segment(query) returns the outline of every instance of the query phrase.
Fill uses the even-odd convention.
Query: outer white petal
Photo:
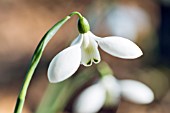
[[[93,62],[97,64],[98,63],[102,60],[101,59],[100,54],[98,50],[98,45],[96,41],[92,38],[89,36],[89,32],[83,35],[83,41],[81,47],[81,52],[82,56],[81,63],[85,66],[91,66]]]
[[[77,45],[77,44],[81,46],[83,40],[82,36],[83,38],[83,34],[80,34],[76,37],[78,38],[76,38],[72,41],[71,46],[76,45]]]
[[[83,91],[77,99],[73,107],[74,107],[74,113],[95,113],[99,111],[102,107],[104,105],[105,99],[105,91],[101,85],[100,84],[96,84],[94,85],[93,85]]]
[[[78,68],[80,64],[81,58],[81,50],[79,45],[76,45],[69,47],[65,49],[55,56],[52,60],[49,66],[48,71],[48,78],[51,83],[56,83],[64,80],[68,78],[75,73]]]
[[[139,104],[147,104],[151,103],[154,99],[154,95],[152,91],[149,87],[142,83],[134,80],[120,80],[120,83],[122,91],[122,96],[126,99],[132,102]]]
[[[106,101],[106,105],[110,106],[117,105],[120,100],[120,95],[121,91],[120,88],[121,90],[119,83],[116,78],[112,75],[106,75],[103,77],[102,78],[99,83],[102,84],[102,85],[105,89],[107,93]]]
[[[125,38],[113,36],[112,37],[100,38],[96,38],[96,41],[97,39],[99,45],[101,48],[102,49],[106,52],[116,57],[127,59],[133,59],[139,57],[143,54],[141,50],[136,44],[129,40]]]

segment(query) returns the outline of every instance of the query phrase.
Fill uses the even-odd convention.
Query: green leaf
[[[43,37],[37,47],[33,55],[30,66],[27,72],[25,79],[23,83],[23,85],[19,94],[15,108],[15,109],[14,113],[21,113],[22,111],[25,99],[28,87],[34,72],[39,62],[43,52],[46,46],[50,40],[60,28],[66,21],[70,19],[70,16],[68,16],[66,17],[57,23],[50,29],[47,32]]]

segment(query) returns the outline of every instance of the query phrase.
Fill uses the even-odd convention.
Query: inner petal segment
[[[85,35],[84,37],[83,35],[83,42],[81,48],[81,55],[82,53],[81,64],[83,64],[85,66],[91,66],[93,62],[96,64],[100,62],[101,59],[100,56],[98,49],[98,45],[94,39],[90,38],[90,37]]]

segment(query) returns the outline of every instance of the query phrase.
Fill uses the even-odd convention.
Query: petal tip
[[[60,82],[68,78],[74,74],[77,70],[80,65],[81,55],[81,51],[79,47],[80,46],[74,45],[76,46],[72,46],[65,49],[55,56],[52,60],[49,66],[47,75],[48,77],[49,82],[51,83],[55,83]]]
[[[50,83],[56,83],[64,81],[66,79],[68,78],[58,77],[57,78],[57,74],[52,73],[51,68],[51,67],[50,65],[47,73],[47,76]]]
[[[122,37],[113,36],[109,37],[101,38],[98,42],[98,43],[102,50],[103,50],[113,56],[124,59],[134,59],[139,57],[143,55],[143,53],[141,49],[133,42],[127,39]]]
[[[154,94],[152,90],[149,87],[142,83],[138,81],[132,80],[121,80],[120,83],[122,92],[122,96],[126,99],[132,102],[139,104],[151,104],[149,103],[153,102],[154,98]]]
[[[138,48],[138,49],[135,54],[134,52],[134,55],[132,55],[126,58],[129,59],[135,59],[141,57],[143,54],[142,50],[137,46]]]

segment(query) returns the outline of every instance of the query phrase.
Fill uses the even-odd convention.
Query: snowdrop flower
[[[74,113],[95,113],[99,111],[105,103],[110,104],[116,105],[119,101],[120,95],[120,87],[116,79],[110,75],[104,77],[99,81],[95,84],[89,87],[83,91],[77,99],[73,107]],[[107,103],[106,101],[107,98]]]
[[[152,102],[154,98],[153,92],[151,91],[152,90],[142,83],[134,80],[118,80],[111,75],[106,75],[108,76],[104,76],[100,81],[84,90],[76,100],[74,105],[73,108],[75,113],[95,113],[99,111],[103,106],[103,105],[107,105],[114,106],[118,104],[121,96],[126,99],[134,103],[139,104],[148,104]]]
[[[80,65],[81,64],[85,66],[91,66],[93,62],[94,63],[96,64],[101,61],[101,57],[98,48],[98,46],[103,50],[109,54],[116,57],[126,59],[134,59],[141,56],[143,54],[141,50],[136,44],[129,40],[121,37],[113,36],[102,38],[96,36],[90,31],[90,27],[87,20],[83,17],[81,17],[78,22],[78,29],[80,34],[79,35],[71,44],[71,46],[65,49],[56,55],[52,60],[49,66],[48,71],[48,78],[51,83],[56,83],[64,80],[68,78],[74,74]]]

